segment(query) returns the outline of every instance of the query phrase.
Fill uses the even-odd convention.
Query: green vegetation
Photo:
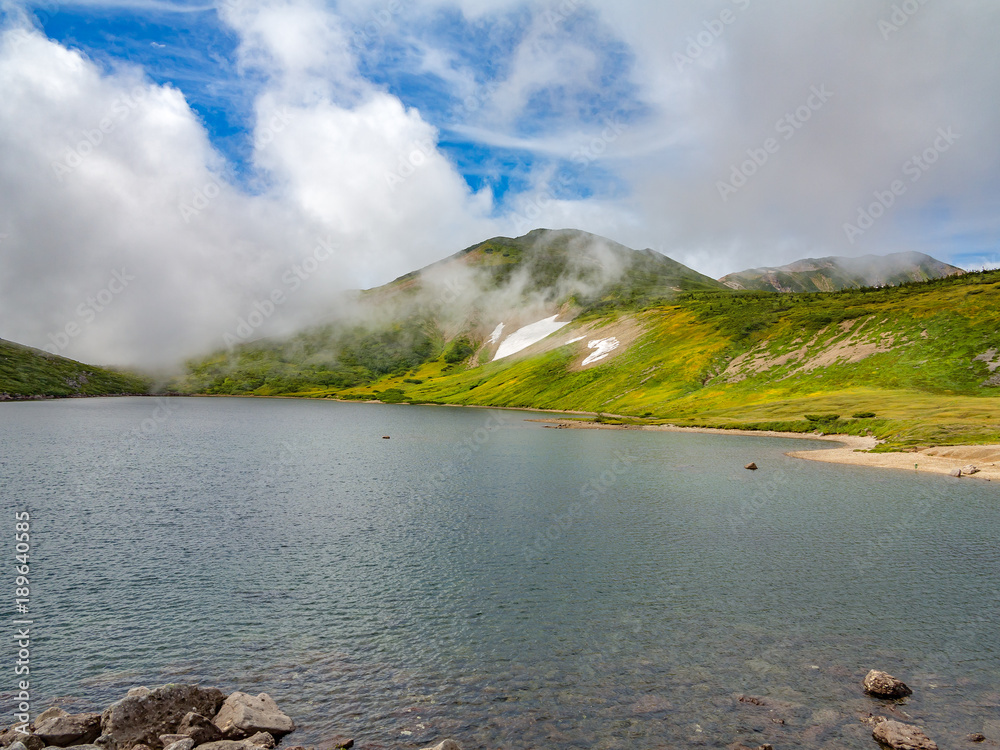
[[[867,288],[820,293],[735,292],[692,277],[662,284],[669,262],[625,256],[635,261],[617,281],[554,301],[575,321],[551,339],[549,349],[493,362],[487,338],[496,320],[473,309],[464,319],[448,307],[416,306],[418,313],[381,325],[318,328],[281,342],[255,342],[192,364],[184,386],[195,392],[273,395],[574,410],[599,414],[602,420],[733,428],[873,435],[886,441],[887,448],[1000,440],[1000,272],[975,273],[879,289]],[[488,273],[491,285],[512,278],[517,268],[531,267],[530,294],[555,293],[570,271],[587,276],[589,266],[572,255],[576,235],[558,233],[553,247],[539,249],[526,240],[491,240],[455,256]],[[598,365],[582,367],[589,339],[621,337],[622,345]],[[421,278],[413,274],[373,293],[382,303],[415,290]]]
[[[475,349],[467,337],[462,336],[454,340],[446,349],[443,355],[444,361],[450,364],[456,364],[464,361],[475,352]]]
[[[0,397],[22,398],[35,396],[52,397],[95,396],[149,393],[150,382],[138,376],[87,365],[55,355],[9,342],[0,339]]]

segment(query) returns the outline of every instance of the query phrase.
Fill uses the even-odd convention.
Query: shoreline
[[[875,453],[868,452],[880,443],[876,438],[847,435],[699,427],[685,427],[669,424],[657,425],[608,424],[556,417],[549,419],[526,419],[560,429],[590,429],[637,430],[682,433],[769,437],[838,443],[841,447],[791,451],[784,454],[792,458],[828,463],[934,474],[947,476],[970,465],[979,469],[975,474],[962,474],[961,478],[972,478],[987,482],[1000,481],[1000,445],[972,444],[924,448],[918,451]],[[384,403],[380,401],[294,396],[262,396],[246,394],[116,394],[104,396],[79,395],[55,397],[40,396],[2,399],[9,402],[39,401],[72,398],[160,397],[227,398],[270,398],[300,400],[326,400],[341,403]],[[433,404],[405,403],[392,405],[435,406],[513,411],[574,417],[599,416],[594,412],[518,407],[453,404]],[[605,414],[613,418],[626,418],[621,415]]]
[[[594,423],[563,419],[531,420],[545,423],[560,429],[600,429],[657,431],[663,432],[771,437],[839,443],[840,447],[790,451],[784,454],[797,459],[902,471],[913,471],[947,476],[955,470],[973,465],[980,469],[977,473],[961,477],[988,481],[1000,481],[1000,445],[965,445],[932,447],[912,452],[869,453],[879,442],[876,438],[845,435],[696,427],[682,427],[674,425],[622,425]]]

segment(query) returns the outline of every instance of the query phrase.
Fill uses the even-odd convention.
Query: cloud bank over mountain
[[[7,3],[4,8],[0,58],[0,336],[92,362],[164,365],[218,344],[241,324],[267,335],[334,313],[338,290],[375,286],[492,235],[517,235],[539,226],[581,228],[639,248],[651,247],[711,276],[808,257],[918,250],[966,267],[997,262],[1000,104],[992,32],[1000,21],[1000,8],[985,0],[959,0],[946,6],[927,2],[732,0],[716,3],[518,3],[501,0],[348,2],[229,0],[214,7],[127,0],[112,4],[84,0],[48,8]],[[139,24],[156,38],[112,33],[108,19]],[[189,25],[195,42],[160,31],[169,24]]]

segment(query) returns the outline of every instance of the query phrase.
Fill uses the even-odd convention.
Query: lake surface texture
[[[861,692],[860,681],[870,667],[904,678],[916,694],[889,711],[920,724],[943,748],[960,746],[973,731],[1000,736],[1000,544],[997,484],[793,460],[782,453],[823,444],[775,439],[643,432],[546,429],[525,413],[464,409],[239,399],[94,399],[0,405],[0,479],[8,527],[8,583],[13,595],[14,511],[31,512],[32,713],[57,700],[70,710],[103,707],[136,685],[193,682],[271,694],[300,727],[284,744],[315,744],[338,734],[354,737],[359,748],[420,748],[451,737],[472,748],[722,748],[736,741],[786,748],[875,748],[869,729],[858,718],[886,708]],[[14,670],[3,667],[5,712],[12,713]],[[13,664],[13,625],[3,657]]]

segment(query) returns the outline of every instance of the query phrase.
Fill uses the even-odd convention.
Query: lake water
[[[470,748],[722,748],[736,741],[786,748],[872,748],[875,743],[859,718],[884,706],[862,695],[859,682],[869,668],[882,668],[909,682],[916,695],[891,711],[921,724],[945,748],[972,732],[1000,730],[1000,587],[1000,515],[997,484],[793,460],[783,452],[823,444],[808,441],[645,432],[548,429],[521,412],[276,400],[202,399],[92,399],[0,405],[0,477],[12,560],[15,509],[32,513],[32,685],[35,714],[55,700],[72,710],[105,706],[133,686],[189,681],[271,694],[300,727],[284,744],[314,744],[336,735],[353,736],[359,748],[420,748],[451,736]],[[4,711],[12,714],[13,669],[3,668]],[[15,658],[5,637],[6,665]]]

